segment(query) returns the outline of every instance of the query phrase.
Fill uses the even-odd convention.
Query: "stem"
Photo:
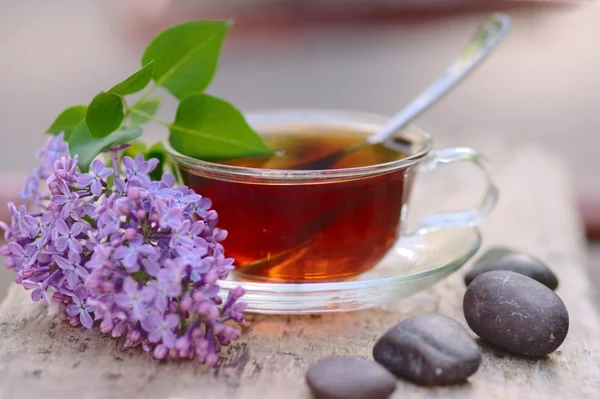
[[[118,150],[114,148],[112,148],[111,151],[113,165],[114,173],[114,177],[117,178],[119,177],[119,169],[118,154]]]
[[[175,128],[174,125],[164,121],[157,118],[152,115],[138,109],[135,106],[127,110],[129,111],[129,112],[143,117],[147,119],[157,123],[168,128]]]
[[[140,110],[136,108],[134,103],[134,106],[126,111],[130,113],[136,114],[154,122],[163,126],[170,129],[181,131],[186,131],[181,128],[157,118],[152,115]],[[171,167],[174,176],[179,184],[183,184],[183,180],[179,169],[172,165],[171,166],[170,157],[166,157],[165,164]]]

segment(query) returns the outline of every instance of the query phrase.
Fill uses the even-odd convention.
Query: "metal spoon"
[[[318,170],[327,169],[345,155],[365,146],[383,143],[393,134],[406,126],[447,93],[461,81],[485,59],[510,31],[511,19],[507,14],[494,13],[489,15],[485,22],[479,27],[475,35],[463,51],[449,66],[440,77],[421,93],[403,109],[396,114],[381,130],[367,137],[367,139],[358,143],[319,159],[295,165],[291,169],[300,170]]]

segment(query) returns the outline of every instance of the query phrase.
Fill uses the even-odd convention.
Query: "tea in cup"
[[[216,163],[189,158],[167,148],[185,184],[210,200],[219,214],[219,227],[227,230],[226,255],[236,260],[235,277],[259,281],[299,283],[339,281],[349,279],[375,267],[404,233],[413,183],[420,170],[433,168],[438,165],[468,160],[481,167],[480,155],[474,150],[465,147],[431,151],[432,140],[428,134],[413,126],[399,132],[384,144],[366,146],[347,154],[325,170],[295,170],[294,166],[318,159],[362,141],[386,122],[384,117],[347,112],[309,111],[276,111],[248,115],[248,121],[262,136],[269,146],[278,150],[277,155],[267,158],[238,159]],[[435,215],[424,220],[419,227],[422,231],[450,227],[475,225],[495,206],[497,191],[487,175],[488,187],[484,200],[478,208]]]

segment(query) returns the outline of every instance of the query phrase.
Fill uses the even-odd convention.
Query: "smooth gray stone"
[[[376,363],[365,359],[337,356],[332,356],[321,359],[306,372],[306,381],[316,399],[387,399],[394,391],[396,387],[396,380],[392,374]]]
[[[481,356],[479,347],[462,325],[455,320],[446,316],[435,314],[420,314],[412,317],[400,323],[391,329],[378,340],[373,350],[375,360],[397,376],[407,379],[421,385],[446,385],[464,382],[471,375],[477,371],[481,362]]]
[[[507,270],[527,276],[543,284],[554,291],[558,286],[558,278],[548,266],[542,261],[534,256],[516,251],[503,247],[496,247],[487,251],[476,261],[473,267],[465,276],[464,281],[467,286],[478,276],[486,272],[494,270]]]
[[[468,287],[463,300],[463,311],[469,327],[484,340],[509,352],[529,356],[544,356],[556,350],[565,339],[569,328],[569,316],[565,305],[558,295],[544,285],[527,276],[509,271],[490,271],[475,278]]]

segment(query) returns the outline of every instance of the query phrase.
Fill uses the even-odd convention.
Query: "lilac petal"
[[[34,239],[33,238],[37,237],[40,232],[41,229],[40,226],[31,226],[28,232],[29,239],[30,238]],[[42,234],[44,234],[44,232],[42,229]]]
[[[69,198],[64,195],[56,195],[58,196],[53,196],[51,199],[51,203],[57,205],[63,205],[70,200],[69,199]]]
[[[152,326],[152,329],[155,329],[162,321],[162,316],[156,313],[151,313],[146,319],[148,324]]]
[[[42,297],[42,290],[38,288],[32,292],[31,297],[34,302],[38,302]]]
[[[180,321],[178,316],[173,314],[170,314],[165,317],[168,326],[170,327],[168,328],[174,329],[179,325],[179,321]]]
[[[203,259],[200,263],[194,266],[193,267],[194,271],[195,271],[198,273],[203,274],[209,271],[211,267],[211,263]]]
[[[198,205],[198,208],[200,208],[204,210],[207,210],[212,207],[212,202],[209,198],[203,197],[200,201]]]
[[[82,244],[78,241],[74,239],[69,239],[68,242],[68,247],[76,254],[77,254],[81,253],[83,249]]]
[[[175,197],[177,193],[176,191],[170,188],[163,188],[158,191],[157,194],[162,197]]]
[[[69,206],[64,206],[60,212],[60,217],[64,219],[68,218],[71,212],[71,210]]]
[[[67,248],[69,243],[69,239],[66,237],[62,236],[60,237],[54,241],[54,245],[57,250],[61,252],[65,251]]]
[[[156,315],[151,315],[147,317],[141,322],[142,329],[144,329],[144,331],[149,332],[153,331],[156,326],[155,320],[153,316],[155,316]]]
[[[219,292],[220,289],[218,285],[214,284],[212,285],[208,285],[204,287],[204,295],[209,298],[212,298],[217,296]]]
[[[155,290],[149,287],[144,287],[141,291],[141,299],[145,302],[149,302],[153,299],[155,294]]]
[[[121,193],[126,192],[127,188],[127,186],[123,179],[117,178],[113,180],[113,184],[114,184],[116,190]]]
[[[190,233],[193,235],[200,235],[203,231],[205,229],[205,225],[204,222],[200,221],[196,221],[192,226],[190,230]]]
[[[95,218],[95,214],[96,208],[93,204],[89,203],[85,203],[83,207],[84,211],[84,214],[90,217]]]
[[[89,278],[89,273],[85,268],[81,267],[76,267],[75,269],[75,273],[83,279],[87,279],[88,276]]]
[[[16,243],[12,242],[8,244],[8,247],[11,253],[16,256],[21,256],[24,254],[24,250],[22,246]]]
[[[228,233],[226,230],[220,229],[215,228],[213,231],[213,237],[215,241],[220,242],[226,239]]]
[[[205,240],[201,239],[203,238],[199,238],[194,241],[196,245],[193,250],[197,253],[199,257],[205,256],[208,252],[208,245]]]
[[[96,268],[104,266],[106,263],[106,261],[102,259],[92,259],[84,264],[86,265],[85,266],[91,269],[96,269]]]
[[[175,347],[176,342],[176,338],[172,331],[164,331],[162,335],[162,342],[166,347],[170,349]]]
[[[129,247],[125,246],[119,246],[114,252],[114,257],[117,259],[123,259],[129,252]]]
[[[68,227],[64,221],[62,220],[58,220],[55,222],[55,226],[57,231],[60,235],[67,236],[69,235],[70,231]]]
[[[139,247],[139,252],[144,255],[151,256],[155,256],[159,255],[159,252],[153,247],[149,245],[143,245]],[[141,237],[141,235],[138,235],[138,237]]]
[[[137,262],[133,262],[131,266],[127,267],[126,265],[126,270],[130,273],[134,273],[140,270],[140,267],[138,263]]]
[[[76,288],[79,282],[79,278],[75,271],[71,270],[67,272],[66,277],[67,283],[70,288]]]
[[[73,264],[68,260],[60,256],[54,255],[53,254],[52,258],[62,270],[69,270],[73,268]]]
[[[147,162],[142,162],[137,166],[137,170],[138,176],[141,174],[147,174],[151,170],[150,166],[152,166]]]
[[[39,284],[30,280],[23,280],[21,283],[22,286],[27,290],[28,290],[40,287],[39,286]]]
[[[165,183],[166,183],[168,187],[172,187],[175,183],[175,178],[173,175],[166,173],[162,175],[161,181]]]
[[[139,183],[143,186],[145,187],[151,184],[151,182],[150,178],[146,175],[142,174],[137,174],[139,175],[131,176],[131,180]]]
[[[128,156],[124,156],[122,159],[122,163],[125,168],[130,170],[135,168],[135,164],[134,160],[130,157]]]
[[[160,341],[162,337],[161,331],[158,329],[156,329],[149,333],[148,337],[149,341],[155,343]]]
[[[181,285],[177,284],[172,284],[170,285],[169,285],[166,291],[167,295],[171,298],[179,296],[181,293]]]
[[[41,218],[42,223],[46,225],[50,225],[54,220],[54,215],[51,214],[53,213],[45,213]]]
[[[152,259],[144,258],[146,259],[142,259],[142,263],[147,273],[151,276],[157,276],[160,270],[160,266],[159,263]]]
[[[79,314],[80,314],[81,308],[81,307],[75,304],[70,304],[66,306],[66,313],[71,317],[73,317]]]
[[[128,252],[124,257],[122,260],[123,265],[129,269],[136,265],[137,259],[137,255],[136,253],[132,251],[128,251]]]
[[[200,195],[196,194],[185,195],[181,200],[181,202],[185,204],[189,204],[195,202],[200,201],[202,197]]]
[[[126,328],[126,324],[125,321],[120,321],[120,322],[116,324],[112,331],[112,337],[114,338],[118,337],[122,335]]]
[[[172,245],[175,247],[192,247],[194,246],[194,242],[191,238],[184,236],[179,236],[172,240]]]
[[[160,360],[166,357],[169,352],[168,348],[165,347],[167,346],[161,345],[160,344],[156,346],[153,353],[154,358]]]
[[[79,264],[81,260],[81,259],[78,253],[70,252],[69,251],[68,258],[73,264]]]
[[[94,174],[94,175],[98,175],[104,168],[104,165],[102,161],[98,159],[95,159],[92,163],[90,168]]]
[[[136,320],[142,320],[146,317],[145,308],[142,303],[138,302],[134,302],[136,303],[133,303],[132,313]]]
[[[64,181],[60,181],[58,184],[58,188],[61,193],[67,195],[71,193],[71,191],[69,185]]]
[[[97,176],[101,178],[105,178],[113,174],[113,170],[110,168],[104,168],[103,170],[98,173],[97,172]]]
[[[168,306],[168,300],[166,297],[162,296],[157,296],[154,301],[154,305],[159,312],[165,312]]]
[[[157,277],[157,281],[162,283],[163,282],[170,282],[173,276],[174,272],[172,269],[168,269],[164,268],[166,269],[161,269]]]
[[[84,327],[89,329],[92,328],[93,324],[94,323],[92,318],[88,312],[84,310],[80,313],[79,318],[81,323]]]
[[[185,234],[189,232],[192,225],[192,221],[189,220],[185,220],[181,225],[180,229],[178,231],[179,234]]]
[[[124,279],[123,284],[123,291],[127,293],[133,293],[137,291],[137,283],[133,278],[128,276]]]
[[[27,244],[24,249],[24,253],[25,255],[30,257],[30,258],[34,259],[37,257],[37,253],[38,249],[34,242],[30,244]]]
[[[155,170],[159,163],[159,160],[156,158],[151,158],[147,160],[146,163],[148,166],[148,172]]]
[[[82,232],[83,228],[83,227],[82,223],[78,222],[75,222],[71,228],[71,231],[70,231],[73,236],[77,236],[78,235]]]
[[[77,184],[82,187],[86,187],[96,180],[95,179],[92,175],[88,174],[84,174],[80,176],[79,176],[77,180]]]
[[[96,180],[95,179],[91,185],[91,192],[96,196],[100,196],[102,193],[102,185],[100,181]]]
[[[114,302],[119,306],[123,308],[127,308],[130,304],[131,300],[128,295],[121,293],[114,295]]]

